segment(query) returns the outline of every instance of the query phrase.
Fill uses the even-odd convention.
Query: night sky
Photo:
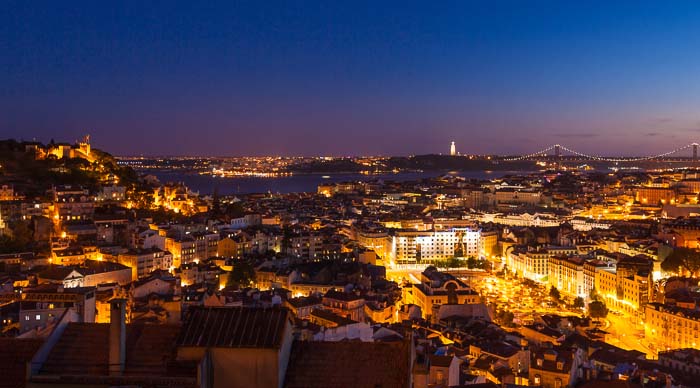
[[[700,139],[700,2],[487,1],[366,2],[354,1],[162,1],[107,2],[37,1],[3,1],[0,5],[0,138],[72,141],[89,132],[96,147],[121,155],[402,155],[447,152],[453,139],[462,153],[528,153],[557,142],[601,155],[635,155],[662,152]]]

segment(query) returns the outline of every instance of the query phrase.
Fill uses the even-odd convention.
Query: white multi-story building
[[[517,251],[509,253],[507,257],[506,266],[509,270],[521,277],[539,282],[545,282],[548,274],[548,260],[551,255],[551,253],[545,249],[541,249],[537,250],[532,250],[523,252]]]
[[[549,270],[548,281],[549,286],[557,288],[558,290],[567,295],[586,298],[591,291],[587,289],[584,274],[584,268],[585,260],[580,257],[557,256],[549,258],[548,263]]]
[[[393,264],[430,264],[431,262],[458,257],[478,256],[481,251],[481,231],[469,228],[452,228],[446,230],[436,231],[398,230],[388,237],[390,242],[390,259]]]
[[[509,252],[506,259],[506,266],[508,270],[520,277],[543,283],[548,282],[548,277],[550,274],[549,260],[554,256],[561,255],[569,255],[577,253],[577,249],[573,247],[546,246],[535,249],[530,249],[524,250],[518,249]]]
[[[541,213],[537,213],[531,214],[527,213],[513,214],[491,213],[483,213],[475,217],[479,222],[486,223],[492,223],[511,226],[540,227],[559,227],[564,220],[560,219],[553,214]]]
[[[161,250],[157,248],[151,248],[149,249],[135,249],[119,254],[117,261],[121,264],[131,268],[132,272],[132,281],[146,276],[156,270],[169,270],[173,265],[173,256],[170,252]]]
[[[126,187],[122,186],[114,185],[108,186],[103,186],[96,196],[97,201],[104,202],[108,201],[119,202],[126,200]]]

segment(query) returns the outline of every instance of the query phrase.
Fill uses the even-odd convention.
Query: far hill
[[[376,165],[369,167],[359,163],[354,158],[348,158],[324,160],[317,160],[295,164],[288,167],[289,172],[302,173],[332,173],[368,171],[373,172],[385,172],[394,170],[407,171],[451,171],[455,170],[464,171],[478,171],[489,170],[498,171],[537,170],[538,168],[534,161],[501,162],[485,157],[456,156],[431,154],[405,157],[392,157],[383,160]]]

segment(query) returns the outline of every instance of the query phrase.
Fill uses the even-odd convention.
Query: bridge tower
[[[561,166],[561,147],[559,144],[555,144],[554,149],[554,158],[555,170],[560,170]]]
[[[694,143],[692,144],[693,148],[693,162],[697,162],[698,158],[698,143]]]

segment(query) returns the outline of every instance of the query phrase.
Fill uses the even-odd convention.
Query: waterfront
[[[308,192],[316,192],[318,184],[352,181],[368,181],[372,180],[395,181],[407,181],[435,177],[447,174],[468,178],[483,179],[493,179],[512,174],[525,174],[529,172],[517,171],[463,171],[444,173],[436,171],[391,173],[367,175],[356,173],[318,174],[301,174],[289,176],[273,177],[239,177],[223,178],[210,175],[201,175],[194,173],[187,173],[167,171],[148,172],[157,177],[162,183],[173,182],[182,182],[192,190],[204,195],[213,193],[216,188],[221,195],[227,195],[270,192],[275,193]]]

